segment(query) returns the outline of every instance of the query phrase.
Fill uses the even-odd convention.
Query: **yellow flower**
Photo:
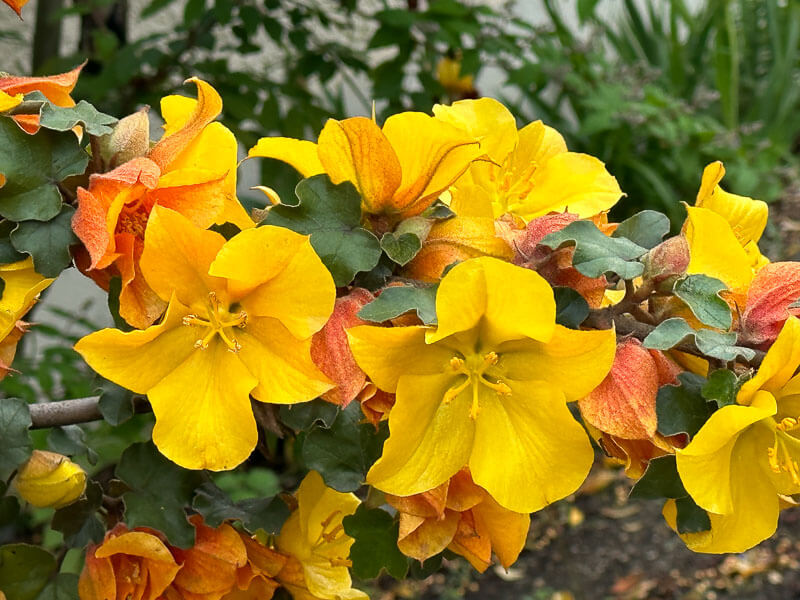
[[[697,504],[710,513],[711,531],[681,535],[689,547],[695,551],[717,553],[742,552],[773,534],[776,528],[780,506],[779,495],[800,494],[800,387],[800,376],[793,375],[800,364],[800,320],[790,316],[754,377],[744,384],[738,394],[736,404],[723,407],[712,415],[686,448],[677,451],[677,469],[684,487]],[[667,519],[674,526],[675,508],[671,503],[664,508]]]
[[[474,80],[473,75],[461,75],[461,69],[462,65],[461,60],[448,57],[443,57],[438,63],[436,69],[436,78],[442,86],[449,94],[462,97],[475,95]]]
[[[514,116],[501,104],[490,97],[474,100],[462,100],[449,105],[435,105],[433,112],[438,120],[459,128],[480,140],[482,150],[489,160],[473,162],[467,173],[454,184],[453,196],[469,203],[490,200],[496,217],[508,212],[529,220],[553,211],[560,212],[567,210],[583,218],[592,216],[612,207],[623,196],[616,179],[608,173],[601,161],[589,155],[569,152],[562,136],[555,130],[538,121],[532,122],[517,132]]]
[[[363,210],[371,215],[385,215],[397,220],[419,214],[434,202],[482,153],[474,137],[453,126],[419,112],[404,112],[389,117],[381,128],[372,120],[361,116],[338,121],[330,118],[321,132],[317,144],[307,141],[276,137],[262,138],[250,151],[248,157],[269,157],[288,163],[306,177],[326,172],[335,184],[350,180],[361,194]]]
[[[277,551],[289,556],[286,566],[278,573],[277,578],[290,592],[295,600],[344,600],[369,599],[365,593],[352,588],[352,581],[348,568],[351,564],[349,553],[354,540],[345,534],[342,523],[343,518],[354,513],[359,505],[359,500],[352,493],[341,493],[326,487],[320,475],[315,471],[310,471],[301,484],[296,494],[298,506],[284,524],[276,540]]]
[[[310,337],[324,325],[333,308],[335,289],[331,276],[312,249],[307,237],[279,227],[268,226],[244,230],[227,242],[220,234],[195,227],[186,217],[157,205],[149,217],[141,266],[149,286],[170,305],[161,322],[142,331],[122,332],[112,328],[93,333],[79,341],[75,348],[99,374],[137,393],[147,394],[157,419],[152,438],[163,454],[185,468],[221,470],[234,467],[246,459],[256,444],[258,435],[248,396],[264,402],[286,404],[312,400],[333,386],[313,364],[310,357]]]
[[[413,326],[393,328],[362,326],[347,330],[356,361],[380,389],[398,395],[389,417],[390,434],[381,457],[367,474],[368,483],[394,496],[407,496],[427,491],[443,483],[467,465],[476,484],[486,489],[500,505],[517,513],[530,513],[571,493],[582,483],[592,462],[592,449],[583,428],[573,419],[566,403],[583,397],[601,382],[611,368],[615,350],[615,331],[575,331],[556,325],[553,291],[544,279],[534,272],[487,256],[461,262],[442,279],[436,298],[438,328]]]
[[[72,462],[65,456],[53,452],[34,450],[32,456],[20,469],[14,480],[14,486],[21,497],[33,506],[60,508],[77,500],[84,492],[86,485],[86,475],[80,466]]]
[[[16,345],[25,330],[24,324],[20,321],[33,305],[41,292],[55,280],[42,277],[34,269],[31,257],[15,263],[0,265],[0,279],[3,285],[0,295],[0,380],[8,373],[16,351]]]
[[[757,244],[767,223],[768,207],[763,201],[726,192],[718,185],[725,173],[722,163],[718,161],[708,165],[704,170],[701,186],[694,207],[687,207],[688,216],[684,231],[690,250],[690,262],[686,272],[692,274],[701,273],[720,279],[733,291],[741,293],[746,291],[756,271],[769,262],[760,252]]]

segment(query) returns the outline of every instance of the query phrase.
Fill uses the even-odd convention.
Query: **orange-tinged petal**
[[[211,275],[228,279],[227,285],[232,301],[238,300],[249,316],[270,317],[277,319],[298,338],[307,338],[322,328],[331,314],[335,300],[335,286],[331,275],[312,248],[308,237],[282,228],[269,225],[243,231],[235,236],[224,245],[208,270]],[[252,257],[271,256],[270,261],[253,261]]]
[[[160,141],[150,150],[148,157],[156,163],[160,168],[164,169],[201,133],[203,129],[217,117],[222,110],[222,101],[219,95],[211,85],[197,78],[188,79],[197,86],[197,103],[194,110],[180,128],[164,135]]]
[[[732,479],[738,470],[744,469],[743,455],[737,451],[739,438],[754,435],[752,425],[775,414],[777,409],[775,399],[769,392],[759,391],[754,397],[751,406],[728,405],[714,412],[686,448],[677,451],[676,458],[678,472],[685,488],[699,506],[711,512],[719,514],[731,514],[736,508],[732,492]],[[766,466],[768,444],[762,448],[764,466]],[[747,472],[760,468],[759,463],[753,463]]]
[[[526,381],[541,379],[546,381],[564,393],[569,401],[577,400],[585,396],[601,383],[611,369],[615,355],[616,337],[613,330],[579,331],[556,325],[554,337],[546,344],[531,340],[505,343],[496,350],[501,357],[500,365],[506,377],[511,380]]]
[[[648,439],[656,433],[657,422],[656,411],[656,398],[659,387],[658,373],[655,362],[650,354],[637,339],[630,338],[618,344],[612,369],[600,385],[578,402],[582,417],[603,432],[626,439]]]
[[[518,513],[508,510],[499,505],[493,498],[488,497],[472,510],[476,520],[483,524],[490,538],[493,552],[497,555],[501,565],[507,569],[515,562],[525,545],[530,525],[530,515]]]
[[[482,573],[487,569],[491,562],[491,553],[492,549],[490,537],[484,523],[478,519],[473,511],[461,513],[461,518],[458,524],[457,532],[449,549],[458,554],[464,556],[475,569]]]
[[[86,64],[85,62],[70,71],[56,75],[35,77],[0,76],[0,89],[9,95],[26,94],[35,91],[43,93],[47,99],[58,106],[69,107],[75,104],[70,95],[76,84],[82,69]]]
[[[337,299],[331,317],[322,329],[313,336],[311,346],[311,358],[322,372],[336,384],[335,388],[324,394],[323,398],[332,403],[345,407],[358,396],[366,384],[366,375],[356,362],[350,349],[346,332],[349,328],[368,323],[357,316],[358,311],[374,299],[372,293],[362,288],[355,288],[346,296]]]
[[[486,491],[481,488],[474,483],[468,469],[463,469],[456,474],[450,480],[447,492],[446,506],[450,509],[461,512],[468,510],[474,507],[484,500],[487,496]]]
[[[199,227],[204,229],[215,223],[217,217],[223,209],[227,197],[224,188],[224,177],[218,177],[212,172],[200,169],[187,169],[176,171],[171,171],[161,176],[157,188],[148,193],[148,199],[153,203],[181,214]]]
[[[290,404],[312,400],[331,389],[334,384],[316,367],[311,359],[311,339],[298,340],[278,321],[271,318],[256,317],[248,320],[247,327],[236,334],[242,346],[237,355],[248,370],[259,383],[251,392],[254,397],[260,401],[278,404]]]
[[[403,112],[387,118],[382,130],[395,152],[402,171],[402,180],[392,199],[392,212],[397,212],[409,217],[420,213],[437,199],[469,166],[471,162],[483,154],[477,140],[459,129],[423,113],[413,112]]]
[[[395,392],[400,377],[407,374],[422,375],[432,375],[446,370],[453,355],[452,351],[440,346],[425,344],[425,335],[429,328],[416,326],[402,327],[357,326],[346,330],[351,350],[357,363],[380,389],[389,392]]]
[[[28,0],[3,0],[8,6],[14,10],[21,19],[21,10],[24,5],[27,4]]]
[[[195,310],[204,310],[209,292],[225,294],[225,280],[208,275],[208,270],[225,241],[223,236],[215,232],[198,228],[185,217],[169,209],[155,206],[150,215],[145,235],[145,246],[140,261],[141,269],[150,287],[165,301],[174,293],[179,301]]]
[[[390,435],[383,448],[383,453],[367,474],[367,483],[392,495],[406,496],[423,492],[436,487],[450,478],[468,462],[472,448],[475,431],[475,423],[469,416],[472,403],[471,388],[467,388],[448,402],[443,402],[445,393],[460,381],[453,373],[420,376],[407,375],[400,378],[397,389],[397,402],[390,414],[389,423]]]
[[[92,546],[90,546],[85,559],[85,563],[80,575],[78,585],[79,597],[83,600],[116,600],[116,584],[113,564],[109,558],[96,558]]]
[[[480,339],[490,347],[509,340],[529,338],[546,342],[552,337],[555,326],[555,304],[552,289],[542,277],[532,270],[522,268],[491,257],[481,257],[461,263],[450,270],[442,280],[437,293],[436,304],[438,323],[437,330],[428,332],[427,341],[431,343],[457,333],[471,330],[480,324]],[[529,310],[530,305],[536,305],[536,310]],[[512,289],[512,294],[502,291]]]
[[[400,185],[402,178],[401,165],[393,148],[386,136],[372,120],[364,117],[355,117],[340,121],[329,119],[319,136],[318,145],[319,159],[334,184],[346,181],[353,182],[361,195],[365,210],[370,213],[381,213],[392,208],[392,196]]]
[[[744,340],[748,343],[755,345],[771,343],[776,339],[788,317],[800,315],[800,309],[790,307],[800,296],[800,263],[792,262],[779,262],[766,265],[757,272],[749,288],[745,308],[741,318],[741,330]]]
[[[193,328],[182,326],[182,318],[188,314],[188,309],[176,301],[171,302],[163,321],[144,330],[137,330],[126,333],[116,329],[104,329],[85,336],[75,346],[76,350],[96,372],[120,385],[140,394],[145,394],[188,358],[193,351],[197,335]]]
[[[412,520],[418,518],[401,512],[400,519],[401,532],[397,544],[402,553],[421,562],[443,551],[449,545],[456,533],[459,524],[460,514],[454,511],[447,511],[442,518],[425,519],[411,531],[404,531],[404,521]]]
[[[129,234],[119,234],[115,237],[118,256],[115,264],[121,274],[122,286],[119,296],[119,312],[121,317],[132,326],[142,329],[149,327],[166,310],[167,304],[150,287],[145,280],[139,264],[142,248],[142,242]]]
[[[759,390],[766,390],[776,395],[787,383],[792,377],[800,364],[800,320],[796,317],[789,317],[775,341],[768,351],[758,370],[754,376],[743,384],[737,396],[737,402],[741,404],[751,404]]]
[[[571,415],[563,394],[543,381],[507,381],[512,391],[509,396],[501,396],[484,386],[480,386],[480,411],[475,421],[475,435],[469,460],[470,471],[475,482],[482,487],[503,507],[519,513],[533,512],[574,492],[586,478],[593,460],[593,451],[588,437],[583,429]]]
[[[514,117],[508,109],[495,99],[491,98],[481,98],[456,101],[451,105],[434,105],[433,110],[436,119],[454,126],[465,131],[469,136],[478,140],[483,153],[496,163],[501,164],[517,144],[517,131]]]
[[[532,189],[528,195],[508,204],[508,211],[526,219],[530,219],[553,211],[560,212],[567,210],[584,218],[609,209],[621,198],[622,192],[615,178],[609,174],[604,165],[599,159],[585,154],[567,152],[554,155],[536,169],[531,180]]]
[[[265,137],[260,139],[254,147],[249,150],[248,158],[262,157],[280,160],[292,166],[305,178],[325,172],[325,169],[319,159],[317,145],[313,142],[282,137]]]

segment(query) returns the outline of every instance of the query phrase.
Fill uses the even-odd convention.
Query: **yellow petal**
[[[499,364],[508,379],[516,381],[545,380],[566,395],[567,400],[571,402],[582,398],[599,385],[611,369],[615,353],[616,341],[614,330],[579,331],[556,325],[554,335],[548,343],[533,341],[510,342],[499,347],[497,351],[501,358]]]
[[[186,360],[193,351],[197,335],[193,328],[182,325],[181,320],[190,311],[174,299],[170,303],[162,322],[143,330],[135,330],[127,333],[116,329],[105,329],[89,334],[77,342],[75,349],[97,373],[121,386],[141,394],[146,393]]]
[[[383,448],[383,454],[370,470],[367,476],[367,483],[391,495],[406,496],[423,492],[434,488],[446,481],[463,467],[468,462],[472,449],[476,423],[469,416],[472,400],[471,385],[448,402],[442,402],[448,389],[460,383],[465,377],[452,374],[431,375],[406,375],[400,378],[397,388],[397,400],[389,416],[390,435]]]
[[[249,316],[267,316],[276,318],[298,338],[308,338],[323,327],[333,310],[336,292],[332,276],[312,248],[308,237],[280,227],[264,226],[241,232],[225,243],[209,269],[209,275],[228,278],[228,288],[232,301],[238,300]],[[254,261],[253,257],[269,257]]]
[[[459,129],[423,113],[405,112],[390,116],[385,123],[382,130],[395,152],[402,170],[402,181],[392,200],[393,210],[407,216],[418,214],[426,208],[461,175],[465,172],[471,162],[483,154],[476,139]]]
[[[700,273],[720,279],[731,289],[746,288],[753,277],[750,260],[727,221],[721,216],[707,208],[687,207],[688,216],[684,231],[690,250],[690,262],[686,273],[695,274]]]
[[[449,368],[449,361],[455,355],[452,351],[440,346],[425,344],[426,327],[395,327],[357,326],[346,330],[351,350],[357,363],[380,389],[389,392],[395,392],[400,377],[405,374],[422,375],[431,375],[443,372]]]
[[[24,95],[22,94],[10,95],[1,90],[0,91],[0,112],[4,112],[9,110],[15,107],[20,104],[23,100]]]
[[[522,128],[519,132],[519,143],[513,160],[525,163],[534,162],[541,165],[547,162],[551,157],[568,152],[565,140],[557,130],[544,124],[540,121],[535,121]]]
[[[381,213],[392,207],[392,197],[399,186],[402,178],[401,165],[391,144],[379,127],[370,119],[363,117],[355,117],[340,121],[329,119],[320,134],[318,142],[319,158],[333,183],[337,184],[345,181],[351,181],[359,191],[366,211],[370,213]]]
[[[229,352],[227,346],[216,337],[205,350],[196,350],[166,377],[147,393],[156,419],[152,435],[154,443],[167,458],[186,469],[228,470],[236,467],[250,455],[259,438],[248,395],[257,383],[236,354]]]
[[[779,500],[767,474],[768,470],[765,447],[770,437],[769,429],[757,427],[761,430],[754,435],[748,430],[737,441],[730,457],[730,476],[723,481],[715,480],[716,484],[725,486],[730,499],[731,510],[726,514],[708,513],[712,529],[707,532],[680,534],[687,546],[695,552],[718,553],[738,553],[749,549],[772,535],[776,530],[779,512]],[[664,516],[670,526],[677,531],[676,524],[677,511],[673,501],[669,501],[664,508]],[[712,481],[716,474],[714,470],[705,475]]]
[[[719,514],[728,514],[735,510],[731,479],[734,469],[742,469],[748,466],[740,462],[740,455],[733,449],[739,447],[737,441],[740,436],[748,436],[753,433],[748,428],[759,421],[772,416],[777,412],[775,398],[767,392],[756,393],[750,406],[729,405],[715,411],[686,448],[677,451],[676,459],[678,472],[686,490],[698,505],[707,510]],[[761,449],[765,465],[768,445]],[[758,463],[752,463],[749,469],[754,470],[760,467]]]
[[[21,261],[0,266],[0,278],[3,282],[4,286],[0,295],[0,340],[4,339],[15,327],[17,320],[21,319],[32,305],[39,293],[50,285],[55,280],[43,277],[34,270],[33,259],[29,257]]]
[[[709,209],[723,217],[729,224],[740,244],[744,246],[751,242],[758,242],[766,226],[768,217],[768,207],[765,202],[727,192],[718,185],[725,174],[724,166],[719,160],[706,166],[703,173],[701,186],[696,199],[695,206]]]
[[[245,328],[235,334],[241,345],[238,356],[253,376],[257,378],[259,384],[251,391],[254,397],[264,402],[280,404],[289,404],[312,400],[335,386],[312,362],[310,352],[310,339],[299,341],[282,324],[273,318],[257,317],[249,319]]]
[[[479,140],[481,150],[495,162],[501,164],[517,144],[517,134],[515,118],[507,108],[493,98],[480,98],[476,99],[459,100],[451,105],[434,105],[433,110],[435,118],[465,131],[469,136]]]
[[[621,198],[622,192],[615,178],[609,174],[604,165],[599,159],[585,154],[568,152],[554,155],[536,169],[531,180],[532,188],[529,194],[516,202],[509,202],[508,211],[528,220],[552,211],[561,212],[566,210],[585,218],[609,209]]]
[[[743,384],[737,396],[737,402],[741,404],[750,404],[758,390],[766,390],[777,396],[781,390],[790,380],[800,364],[800,319],[791,315],[785,323],[778,336],[768,351],[756,374],[749,380]]]
[[[436,303],[438,326],[436,330],[428,332],[427,341],[431,343],[456,333],[470,330],[480,325],[480,340],[490,347],[508,340],[526,338],[547,341],[552,337],[555,326],[555,304],[552,288],[538,273],[491,257],[479,257],[456,265],[442,280],[437,293]]]
[[[155,206],[150,215],[145,235],[145,245],[140,261],[141,269],[150,287],[164,300],[168,300],[174,292],[180,302],[193,309],[205,311],[209,292],[225,293],[224,280],[208,275],[208,269],[225,242],[225,237],[215,232],[198,228],[182,215],[166,208]]]
[[[571,415],[563,394],[541,381],[507,381],[513,391],[510,396],[502,397],[487,388],[481,395],[480,411],[476,420],[475,437],[469,464],[474,481],[486,490],[503,507],[519,513],[533,512],[574,492],[586,478],[593,460],[593,451],[587,434]]]
[[[317,152],[317,144],[309,141],[282,137],[265,137],[260,139],[254,147],[249,150],[248,158],[261,157],[276,159],[286,163],[293,167],[305,178],[325,172]]]

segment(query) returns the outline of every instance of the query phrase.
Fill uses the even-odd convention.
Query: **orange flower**
[[[88,550],[85,565],[79,580],[79,595],[82,600],[157,600],[173,580],[181,567],[175,560],[169,549],[157,533],[145,528],[138,528],[130,531],[123,525],[119,525],[106,535],[105,539],[101,545],[91,545]]]
[[[166,600],[219,600],[237,585],[239,570],[247,565],[248,556],[245,544],[237,531],[226,523],[215,529],[206,526],[199,515],[193,515],[190,519],[196,530],[195,546],[186,550],[178,548],[173,549],[175,556],[182,564],[170,587],[165,593]]]
[[[407,556],[423,561],[447,548],[467,559],[475,569],[483,573],[490,564],[492,551],[506,569],[515,562],[525,543],[530,523],[530,515],[517,513],[506,509],[497,504],[485,490],[474,483],[468,470],[462,469],[448,481],[430,491],[406,497],[387,495],[387,502],[398,510],[400,517],[398,547]]]
[[[681,436],[663,437],[657,431],[656,400],[659,387],[673,382],[682,369],[659,351],[645,349],[637,339],[625,339],[618,344],[612,369],[600,385],[578,402],[582,418],[607,454],[625,463],[626,473],[633,478],[639,478],[644,472],[650,459],[674,452],[673,447],[685,445],[686,440]]]
[[[167,304],[148,286],[138,265],[144,246],[144,233],[153,206],[160,205],[179,212],[200,227],[206,228],[216,222],[232,221],[242,228],[253,225],[235,198],[236,140],[224,126],[212,122],[222,109],[221,98],[210,85],[197,79],[191,79],[198,87],[198,101],[176,96],[165,98],[162,107],[167,122],[165,135],[150,151],[147,157],[135,158],[107,173],[92,175],[88,189],[78,188],[78,208],[73,218],[72,227],[87,251],[79,254],[76,261],[83,272],[107,290],[111,277],[121,277],[120,314],[129,324],[139,328],[148,328],[163,312]]]
[[[37,91],[41,92],[48,100],[57,106],[64,107],[70,107],[76,105],[70,95],[76,84],[81,71],[85,64],[85,62],[72,70],[61,74],[41,77],[0,76],[0,91],[10,96],[22,95]],[[18,115],[13,118],[25,132],[32,134],[36,133],[39,128],[39,115]],[[3,0],[19,13],[15,5],[20,8],[28,1]]]
[[[21,19],[21,10],[24,5],[27,4],[28,0],[3,0],[6,4],[14,10]],[[2,595],[0,592],[0,598]]]
[[[368,323],[357,316],[358,311],[375,298],[367,289],[355,288],[346,296],[336,299],[333,313],[325,326],[312,337],[311,346],[311,358],[320,370],[335,383],[336,387],[323,394],[322,398],[332,403],[345,407],[360,394],[366,384],[366,375],[355,362],[347,340],[346,329]]]
[[[245,547],[247,556],[247,563],[238,569],[236,577],[236,586],[224,596],[222,600],[270,600],[279,585],[275,578],[287,562],[288,558],[261,544],[256,540],[242,533],[238,533]]]

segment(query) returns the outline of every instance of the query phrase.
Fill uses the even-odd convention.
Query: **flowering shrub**
[[[84,556],[80,577],[61,572],[57,558],[42,546],[17,542],[0,547],[0,589],[7,600],[79,595],[84,600],[261,599],[287,593],[297,599],[366,598],[360,584],[384,572],[402,580],[415,562],[427,573],[443,554],[461,556],[480,572],[495,561],[508,569],[524,547],[532,514],[578,490],[600,452],[619,462],[634,481],[631,497],[661,500],[665,521],[692,551],[742,552],[774,534],[779,514],[800,495],[800,305],[800,266],[770,262],[757,247],[767,221],[767,204],[722,190],[723,165],[708,165],[681,232],[671,236],[667,216],[647,209],[617,224],[607,214],[624,193],[599,159],[570,151],[558,132],[537,120],[518,130],[514,116],[494,99],[463,100],[422,113],[397,113],[381,125],[366,116],[328,122],[316,141],[263,137],[247,155],[286,161],[302,176],[291,199],[262,186],[266,206],[246,212],[236,195],[237,145],[232,133],[216,120],[223,102],[209,82],[190,80],[197,97],[169,96],[160,104],[165,133],[152,143],[147,111],[116,119],[68,96],[81,69],[49,78],[0,77],[0,377],[14,377],[14,348],[31,325],[23,320],[43,289],[72,264],[105,291],[117,326],[89,333],[74,348],[105,381],[100,396],[35,404],[8,397],[0,401],[0,517],[13,526],[25,504],[50,508],[51,527]],[[279,466],[286,492],[240,498],[220,485],[219,471],[247,472],[259,455]],[[119,460],[96,465],[80,434],[63,440],[74,425],[103,419],[112,427],[122,448]],[[155,416],[149,441],[132,443],[120,425],[138,411]],[[31,433],[45,427],[61,433],[43,438]]]

